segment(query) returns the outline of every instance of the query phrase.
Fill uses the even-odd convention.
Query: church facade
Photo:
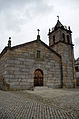
[[[57,23],[54,28],[53,27],[51,31],[49,28],[49,34],[48,32],[49,40],[49,46],[42,41],[41,41],[39,33],[37,36],[37,39],[33,41],[23,44],[12,47],[11,46],[11,41],[9,37],[8,46],[4,48],[0,55],[0,89],[7,90],[15,90],[28,89],[32,89],[36,86],[45,86],[53,88],[71,88],[75,87],[76,84],[74,66],[74,57],[72,39],[72,33],[70,29],[70,26],[68,29],[62,25],[60,21],[58,19]]]

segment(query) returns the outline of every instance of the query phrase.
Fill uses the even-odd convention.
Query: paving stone
[[[79,119],[79,89],[74,91],[74,89],[72,90],[63,90],[57,89],[59,90],[54,89],[53,90],[49,90],[45,92],[46,91],[42,91],[42,93],[39,92],[42,90],[38,91],[20,91],[11,91],[7,92],[3,91],[0,91],[0,119]],[[50,92],[50,97],[49,95],[45,96],[45,95]],[[40,93],[37,93],[38,92]]]

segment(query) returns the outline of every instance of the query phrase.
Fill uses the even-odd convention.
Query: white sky
[[[60,17],[60,20],[63,25],[70,26],[73,33],[72,34],[72,39],[75,46],[74,45],[74,50],[75,58],[79,57],[79,0],[0,0],[0,53],[4,47],[7,46],[8,41],[8,37],[12,37],[12,46],[24,43],[30,41],[35,40],[37,36],[37,29],[39,28],[40,30],[41,40],[45,42],[47,44],[49,43],[48,36],[47,36],[49,28],[50,28],[54,27],[57,21],[57,15],[61,16]]]

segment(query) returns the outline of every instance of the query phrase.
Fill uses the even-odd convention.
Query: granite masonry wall
[[[8,88],[10,86],[5,82],[5,76],[6,76],[6,68],[7,68],[7,55],[8,53],[6,52],[5,55],[2,56],[2,57],[0,58],[0,89],[5,89]],[[6,86],[7,86],[7,87]],[[6,88],[5,88],[6,87]]]
[[[8,88],[4,88],[6,89],[13,90],[26,89],[30,89],[34,88],[34,73],[36,69],[41,69],[43,71],[44,77],[43,82],[44,86],[52,87],[53,88],[57,88],[61,87],[61,60],[59,56],[58,56],[53,52],[42,44],[40,40],[35,42],[30,43],[20,46],[16,47],[16,46],[12,48],[7,51],[7,56],[6,53],[0,58],[0,75],[3,75],[4,78],[6,83],[9,84]],[[37,51],[40,51],[40,58],[37,58]],[[6,69],[5,67],[6,65]]]
[[[74,69],[74,62],[73,47],[70,45],[65,43],[59,42],[59,43],[51,47],[62,56],[62,63],[63,77],[63,87],[71,88],[76,86],[75,72]]]

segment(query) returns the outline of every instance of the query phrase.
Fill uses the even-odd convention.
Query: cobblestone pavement
[[[6,92],[4,91],[0,91],[0,119],[79,119],[79,89],[66,90],[54,89],[47,89],[49,90],[41,91],[43,90],[37,91],[10,91]]]

